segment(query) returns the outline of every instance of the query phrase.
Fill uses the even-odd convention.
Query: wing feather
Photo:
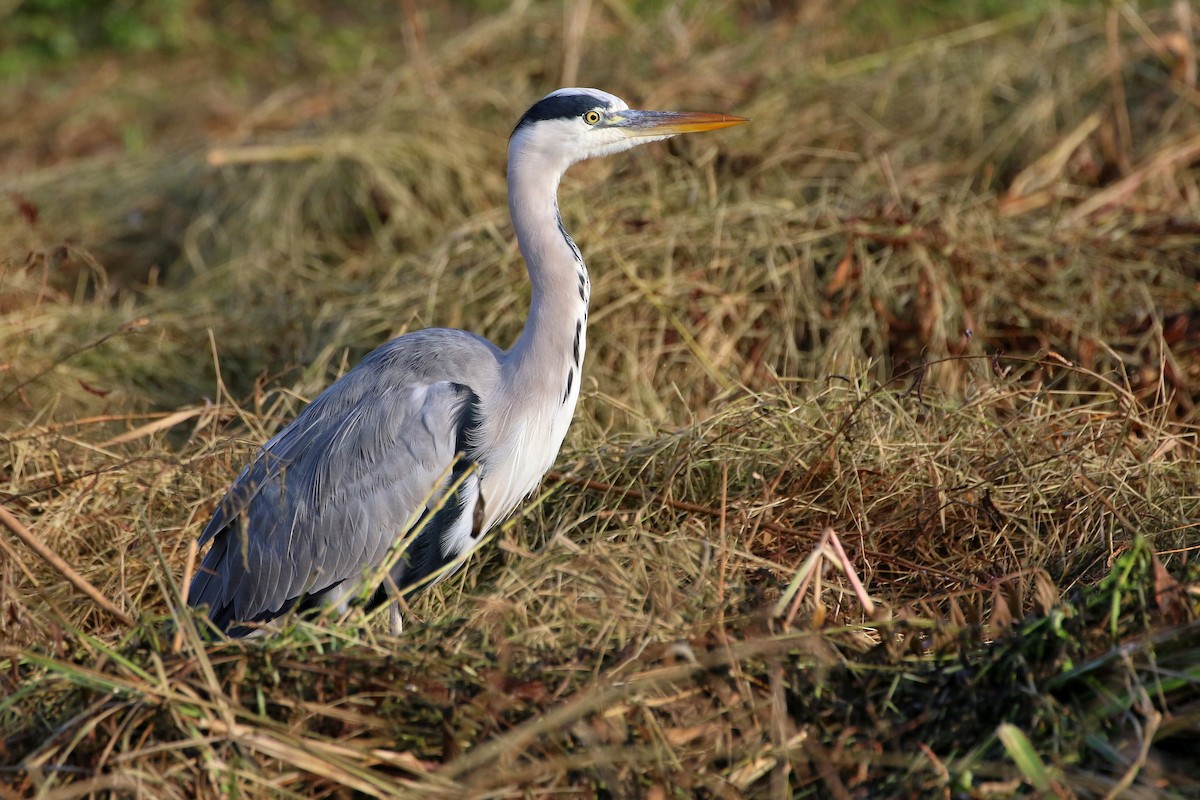
[[[296,602],[357,579],[378,562],[418,513],[453,461],[463,422],[477,413],[478,397],[467,385],[447,381],[390,386],[376,385],[371,392],[353,384],[331,387],[265,446],[233,485],[199,540],[213,542],[189,591],[189,604],[208,605],[211,618],[224,629],[239,621],[264,621],[286,612]]]

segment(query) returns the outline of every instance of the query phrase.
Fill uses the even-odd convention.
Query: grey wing
[[[201,545],[214,540],[189,589],[189,605],[207,605],[212,622],[227,632],[237,622],[269,620],[348,581],[353,586],[366,570],[382,562],[392,544],[426,512],[426,502],[454,465],[456,453],[469,449],[469,440],[478,424],[479,398],[468,386],[448,381],[388,386],[363,374],[332,386],[260,450],[254,462],[238,478],[200,538]],[[447,517],[441,531],[428,530],[431,535],[462,535]],[[438,555],[442,549],[425,542],[421,551]]]

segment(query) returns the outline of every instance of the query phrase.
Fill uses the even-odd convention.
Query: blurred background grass
[[[0,501],[142,625],[130,632],[112,623],[32,554],[0,537],[0,640],[8,646],[3,746],[21,788],[106,779],[135,764],[157,790],[336,792],[340,781],[282,746],[310,747],[370,770],[374,794],[395,774],[372,760],[388,747],[440,764],[558,705],[680,654],[725,652],[721,677],[684,691],[652,682],[584,727],[547,718],[531,760],[388,790],[504,797],[512,784],[633,797],[674,786],[675,794],[889,796],[949,790],[981,796],[1047,785],[997,724],[1022,725],[1063,793],[1153,792],[1189,773],[1176,754],[1195,731],[1196,418],[1200,336],[1200,151],[1193,13],[1187,3],[717,2],[242,3],[0,2]],[[147,678],[168,648],[155,637],[190,542],[252,450],[365,352],[403,331],[433,325],[468,327],[506,346],[523,323],[529,292],[506,214],[504,168],[506,136],[522,111],[550,89],[577,83],[616,92],[636,106],[738,112],[754,124],[573,168],[561,191],[562,211],[593,272],[592,330],[580,409],[549,490],[460,575],[416,600],[414,626],[399,640],[303,627],[266,650],[215,648],[215,672],[196,641],[165,655],[173,681],[205,702],[164,695]],[[871,625],[834,575],[785,622],[770,613],[827,526],[837,531],[891,621]],[[75,718],[109,734],[85,742],[60,735]],[[271,738],[285,722],[299,741],[230,734],[229,719]],[[326,692],[354,697],[355,717],[324,707]],[[119,712],[103,698],[104,680],[122,685]]]
[[[563,197],[564,215],[587,250],[598,286],[590,392],[622,392],[624,404],[587,403],[582,411],[606,429],[643,429],[704,414],[733,382],[751,388],[866,369],[879,378],[931,354],[1052,349],[1102,371],[1172,360],[1152,342],[1155,330],[1195,305],[1188,229],[1156,228],[1172,209],[1149,206],[1084,227],[1061,224],[1070,194],[1105,185],[1185,135],[1193,113],[1166,89],[1173,61],[1128,30],[1130,82],[1151,81],[1047,177],[1070,179],[1013,219],[978,201],[1003,189],[1112,100],[1104,13],[1057,11],[1026,5],[996,19],[987,4],[910,4],[904,24],[871,4],[787,11],[763,4],[667,4],[656,10],[620,5],[477,7],[430,10],[363,3],[353,14],[312,4],[264,3],[229,9],[182,3],[143,11],[136,5],[67,6],[75,55],[68,66],[47,43],[26,32],[44,12],[18,5],[5,28],[25,57],[5,93],[7,292],[72,299],[69,315],[13,337],[9,374],[19,382],[82,343],[143,315],[148,325],[77,355],[26,389],[76,410],[106,405],[78,383],[116,392],[138,407],[171,407],[213,394],[210,331],[231,393],[245,399],[261,377],[311,395],[350,358],[411,327],[465,324],[501,342],[512,341],[524,314],[523,268],[505,232],[503,137],[530,98],[575,80],[617,90],[637,104],[732,109],[760,119],[755,128],[576,170]],[[243,163],[213,167],[209,150],[267,143]],[[158,38],[103,33],[108,16],[160,30]],[[942,369],[936,380],[962,386],[962,369]]]

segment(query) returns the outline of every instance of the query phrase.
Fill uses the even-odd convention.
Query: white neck
[[[505,366],[514,381],[510,385],[525,387],[529,394],[522,400],[544,399],[545,406],[566,407],[567,422],[573,411],[579,388],[585,345],[588,301],[590,297],[590,281],[580,253],[563,228],[557,205],[557,187],[567,164],[550,162],[515,146],[509,154],[509,206],[520,249],[525,259],[532,287],[530,312],[521,335],[509,353]]]
[[[557,185],[566,165],[556,169],[545,166],[548,161],[534,157],[524,160],[516,147],[509,157],[509,206],[521,251],[525,259],[532,286],[531,308],[522,333],[502,360],[500,380],[484,422],[498,468],[481,472],[481,494],[485,502],[484,530],[491,526],[536,486],[555,459],[574,413],[580,388],[590,286],[585,267],[561,226],[556,200]]]

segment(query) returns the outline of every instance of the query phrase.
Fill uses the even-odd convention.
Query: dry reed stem
[[[543,714],[490,741],[476,746],[467,753],[443,766],[438,773],[450,779],[457,779],[482,768],[505,755],[523,752],[534,740],[548,732],[565,728],[572,722],[605,709],[639,691],[670,686],[693,679],[699,674],[719,666],[727,667],[739,661],[786,651],[811,637],[812,633],[783,635],[776,638],[740,643],[705,655],[695,662],[679,666],[663,667],[616,679],[612,685],[591,687]]]
[[[70,565],[45,544],[4,507],[0,505],[0,521],[21,541],[55,569],[69,583],[92,600],[102,610],[127,627],[134,627],[135,620],[119,608]]]
[[[999,723],[1017,724],[1076,793],[1148,792],[1156,776],[1184,773],[1170,756],[1188,737],[1196,647],[1194,611],[1198,404],[1196,108],[1186,66],[1193,26],[1179,9],[1031,8],[995,19],[857,13],[854,7],[675,5],[661,13],[619,2],[591,3],[583,40],[560,6],[515,2],[499,14],[415,4],[355,29],[362,8],[343,10],[337,36],[310,40],[283,19],[267,45],[185,59],[149,54],[158,69],[64,69],[54,92],[0,91],[0,193],[14,213],[0,216],[0,406],[0,491],[19,500],[58,556],[145,621],[132,631],[83,603],[61,572],[3,540],[0,580],[0,753],[25,769],[2,774],[24,793],[105,791],[107,774],[137,774],[162,795],[330,796],[346,792],[487,796],[640,792],[939,796],[948,792],[1029,791],[993,737]],[[214,646],[175,607],[205,518],[252,451],[372,346],[430,324],[470,328],[505,346],[520,332],[529,292],[504,210],[504,138],[517,114],[570,70],[637,103],[728,109],[756,122],[717,141],[676,141],[571,171],[560,192],[561,211],[593,270],[593,311],[583,400],[557,474],[465,569],[413,599],[404,637],[387,636],[381,620],[294,620],[271,640]],[[824,529],[833,529],[889,620],[868,626],[847,578],[831,571],[817,596],[794,605],[792,649],[754,651],[781,624],[769,616]],[[1164,722],[1147,738],[1148,699]],[[115,335],[133,317],[146,320],[136,336]]]
[[[1170,176],[1179,165],[1191,165],[1200,155],[1200,134],[1155,154],[1148,163],[1131,170],[1124,178],[1102,191],[1095,193],[1070,211],[1067,216],[1070,222],[1079,222],[1105,209],[1118,206],[1148,180]]]

